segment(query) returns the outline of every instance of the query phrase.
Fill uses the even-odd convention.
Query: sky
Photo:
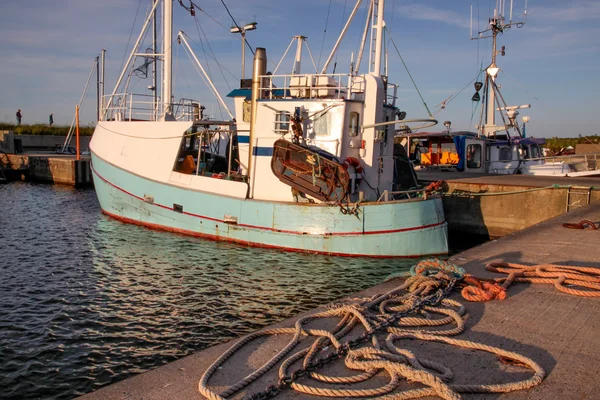
[[[57,125],[70,125],[97,55],[106,48],[106,93],[112,92],[122,65],[138,35],[152,0],[0,0],[0,122],[15,122],[16,109],[22,109],[23,123],[46,123],[51,112]],[[498,82],[508,105],[531,104],[532,109],[522,110],[520,116],[529,115],[528,135],[538,137],[571,137],[600,134],[594,113],[599,109],[600,77],[600,3],[596,0],[528,0],[526,25],[518,29],[515,25],[498,37],[498,46],[505,46],[505,56],[497,59],[500,70]],[[398,105],[413,119],[429,117],[423,102],[441,123],[429,130],[443,130],[443,121],[452,121],[452,130],[474,130],[479,120],[479,111],[474,109],[472,81],[490,64],[492,39],[470,40],[471,6],[473,11],[473,34],[485,29],[497,0],[386,0],[386,27],[402,58],[388,40],[388,81],[399,84]],[[354,4],[354,0],[224,0],[239,25],[257,21],[257,30],[247,32],[247,40],[252,47],[266,47],[270,71],[274,69],[295,35],[304,35],[317,64],[322,66]],[[184,30],[196,54],[222,96],[238,86],[241,73],[241,35],[228,32],[233,22],[221,0],[193,0],[200,8],[193,17],[174,0],[174,31]],[[173,62],[175,98],[192,98],[201,101],[210,116],[221,119],[225,115],[182,49],[175,45]],[[336,58],[336,73],[349,72],[352,51],[356,54],[364,23],[366,4],[362,4]],[[95,72],[81,109],[81,125],[94,125],[96,112],[96,77]],[[525,0],[513,0],[513,20],[522,22]],[[134,78],[132,82],[139,93],[148,93],[149,79]],[[277,73],[291,72],[293,53],[291,49]],[[246,77],[250,77],[252,67],[250,50],[246,48]],[[302,72],[315,72],[309,58],[303,61]],[[446,108],[438,107],[445,99]],[[363,62],[362,72],[369,62]]]

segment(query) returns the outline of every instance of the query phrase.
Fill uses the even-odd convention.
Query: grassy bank
[[[0,122],[0,130],[10,130],[15,132],[15,134],[24,135],[67,135],[69,130],[69,126],[58,126],[56,125],[51,127],[46,124],[37,124],[29,125],[25,124],[18,126],[15,124]],[[80,135],[85,136],[90,136],[93,134],[94,128],[89,126],[81,127],[80,125]]]
[[[591,143],[596,144],[600,144],[600,136],[596,135],[579,138],[559,138],[555,137],[546,139],[546,147],[555,152],[556,152],[563,148],[566,148],[571,145],[574,149],[577,144],[589,144]]]

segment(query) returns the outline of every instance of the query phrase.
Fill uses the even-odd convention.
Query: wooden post
[[[77,104],[76,109],[76,160],[80,160],[80,144],[79,125],[79,107]]]

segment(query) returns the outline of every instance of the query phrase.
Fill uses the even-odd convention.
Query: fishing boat
[[[266,48],[256,48],[251,81],[242,79],[240,87],[228,94],[236,107],[229,120],[216,121],[204,117],[204,106],[195,100],[174,101],[171,72],[172,14],[172,1],[163,1],[163,50],[139,51],[145,31],[156,18],[159,1],[154,2],[143,28],[112,93],[103,97],[101,114],[90,145],[94,183],[102,212],[123,222],[200,237],[268,248],[341,256],[412,257],[448,253],[447,228],[440,195],[430,188],[419,188],[412,166],[402,148],[394,145],[394,125],[417,123],[435,124],[435,120],[406,120],[397,103],[397,88],[382,72],[382,47],[384,26],[384,0],[369,1],[361,51],[348,74],[326,73],[340,42],[362,3],[358,1],[322,70],[311,74],[300,72],[301,39],[293,73],[280,75],[268,73]],[[162,62],[161,96],[136,95],[127,91],[127,73],[137,56]],[[359,74],[361,59],[369,29],[373,39],[368,72]],[[186,34],[180,31],[177,40],[200,70],[205,71],[189,45]],[[209,87],[224,108],[229,109],[206,75]],[[150,84],[156,89],[160,82]]]
[[[471,100],[480,103],[481,111],[481,119],[476,132],[451,132],[451,121],[445,121],[446,130],[441,132],[418,132],[405,134],[403,143],[413,162],[419,165],[417,171],[434,169],[486,174],[515,174],[569,176],[589,176],[600,175],[600,153],[545,157],[542,149],[546,141],[542,138],[526,137],[526,127],[530,117],[524,116],[520,125],[517,119],[521,110],[531,108],[530,104],[508,106],[496,80],[500,69],[497,64],[497,55],[505,55],[504,45],[498,50],[497,37],[513,27],[521,28],[526,22],[527,9],[525,8],[522,20],[513,20],[513,1],[510,2],[508,19],[504,17],[505,0],[496,0],[496,7],[487,27],[471,39],[492,38],[491,64],[485,69],[485,82],[474,82],[475,92]]]

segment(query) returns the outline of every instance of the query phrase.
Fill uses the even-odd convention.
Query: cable
[[[224,1],[225,0],[221,0],[221,2],[234,23],[234,24],[237,28],[241,30],[242,29],[238,24],[230,12],[227,6]],[[245,37],[244,38],[245,44],[248,46],[251,51],[254,56],[255,54],[255,52],[251,45],[250,45]]]
[[[324,43],[326,35],[328,23],[331,7],[332,0],[330,0],[327,13],[323,35],[322,42],[317,65],[319,70],[321,66],[320,64],[324,45]]]
[[[136,21],[138,16],[142,1],[143,0],[139,0],[138,6],[136,12],[131,28],[128,41],[125,50],[123,57],[121,67],[118,69],[123,70],[124,65],[126,56],[127,54],[127,50],[129,47],[131,40]]]
[[[412,76],[395,43],[389,32],[389,31],[386,26],[385,30],[388,32],[389,38],[389,39],[393,45],[403,64],[418,94],[421,99],[423,104],[427,111],[429,116],[433,119],[433,115],[429,109]]]

